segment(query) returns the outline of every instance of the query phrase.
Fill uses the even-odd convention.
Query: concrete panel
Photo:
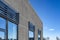
[[[20,26],[19,30],[20,28],[19,33],[19,40],[28,40],[28,26],[27,29],[24,25],[20,25]]]

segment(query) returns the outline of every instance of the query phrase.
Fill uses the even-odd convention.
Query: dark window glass
[[[8,22],[8,39],[11,40],[17,40],[17,25],[11,22]]]
[[[4,11],[0,10],[0,14],[1,13]]]
[[[5,29],[6,29],[6,20],[0,17],[0,28]]]
[[[34,36],[35,32],[34,33],[35,29],[33,24],[29,22],[28,24],[29,26],[29,40],[34,40]]]
[[[6,5],[6,4],[1,1],[0,2],[0,14],[3,15],[5,16],[3,17],[8,17],[8,18],[13,20],[16,21],[16,12],[12,9]]]
[[[0,40],[4,40],[5,38],[5,33],[0,31]]]
[[[38,29],[38,40],[40,40],[40,31]]]

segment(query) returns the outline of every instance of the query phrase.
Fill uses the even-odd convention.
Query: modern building
[[[43,40],[43,24],[41,20],[39,18],[36,13],[33,9],[28,1],[29,0],[0,0],[0,40]]]

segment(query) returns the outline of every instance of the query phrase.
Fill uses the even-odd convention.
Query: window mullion
[[[6,20],[6,40],[8,40],[8,20]]]

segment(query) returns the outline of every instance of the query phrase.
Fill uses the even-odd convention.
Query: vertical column
[[[8,40],[8,20],[6,20],[6,40]]]
[[[38,40],[38,29],[35,25],[35,40]]]
[[[41,36],[40,40],[43,40],[43,28],[42,26],[41,33],[40,38]]]

